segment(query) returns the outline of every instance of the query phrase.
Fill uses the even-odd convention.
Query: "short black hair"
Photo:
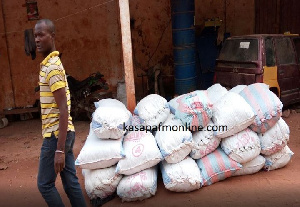
[[[55,26],[53,22],[54,21],[52,21],[48,19],[40,19],[42,20],[38,20],[36,24],[37,25],[43,23],[47,26],[50,33],[55,33]]]

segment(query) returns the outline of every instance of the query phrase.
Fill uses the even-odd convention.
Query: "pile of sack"
[[[137,104],[132,116],[123,103],[113,99],[105,99],[95,103],[96,107],[90,127],[90,131],[86,141],[76,160],[75,164],[81,167],[85,180],[85,188],[88,195],[91,199],[98,198],[104,199],[115,192],[124,201],[131,201],[142,200],[155,195],[157,188],[157,176],[159,170],[162,175],[164,185],[168,190],[178,192],[188,192],[196,190],[233,176],[253,174],[263,169],[269,171],[284,167],[290,160],[293,153],[287,145],[289,138],[289,128],[282,118],[282,104],[276,95],[270,91],[267,85],[258,83],[247,86],[237,86],[229,91],[220,85],[216,84],[204,91],[196,91],[176,97],[169,102],[164,98],[154,93],[144,98]]]

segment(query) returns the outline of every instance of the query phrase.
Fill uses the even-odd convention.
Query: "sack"
[[[160,124],[158,123],[163,123],[167,118],[170,113],[169,105],[168,104],[166,99],[156,94],[150,94],[141,100],[137,105],[134,111],[134,114],[138,115],[142,121],[142,124],[148,126],[156,126]]]
[[[125,105],[120,101],[115,99],[108,98],[106,99],[102,99],[99,101],[94,103],[96,108],[108,107],[119,108],[123,109],[127,109]]]
[[[133,115],[131,119],[131,126],[138,126],[140,129],[141,124],[142,126],[142,121],[140,117],[136,115]]]
[[[166,188],[167,189],[171,191],[180,192],[188,192],[196,190],[200,188],[202,180],[199,168],[198,168],[196,163],[192,158],[188,157],[187,157],[185,159],[178,163],[174,164],[170,164],[165,161],[162,161],[160,166],[161,166],[162,175],[164,184]]]
[[[234,135],[227,138],[222,139],[221,144],[221,146],[224,151],[229,157],[237,162],[241,163],[246,163],[252,160],[259,155],[261,150],[259,138],[257,134],[248,128]]]
[[[265,158],[263,156],[259,155],[257,157],[250,161],[246,163],[242,164],[242,169],[239,170],[234,173],[233,176],[247,175],[256,173],[258,172],[264,167],[265,163]]]
[[[278,169],[283,167],[287,165],[289,162],[293,154],[294,154],[287,145],[281,150],[280,151],[268,156],[264,156],[266,160],[265,164],[264,169],[268,171]]]
[[[192,134],[193,140],[193,146],[190,155],[193,159],[199,159],[214,151],[219,145],[221,140],[218,138],[214,136],[214,132],[212,130],[214,125],[210,120],[210,122],[207,127],[207,129],[211,129],[211,131],[206,130],[195,132]]]
[[[159,149],[157,145],[154,137],[151,133],[147,133],[143,131],[132,131],[126,135],[123,142],[123,146],[125,154],[125,158],[119,161],[117,165],[117,173],[121,174],[130,175],[139,172],[143,170],[154,166],[158,164],[162,160],[162,156]]]
[[[238,85],[229,90],[229,92],[233,92],[238,94],[248,86],[245,85]]]
[[[212,116],[212,105],[208,97],[207,91],[195,91],[190,93],[182,95],[173,99],[169,102],[171,113],[175,115],[175,117],[181,120],[184,125],[189,126],[192,131],[195,131],[195,129],[198,129],[198,126],[205,127],[209,122]]]
[[[241,169],[242,165],[233,160],[227,156],[221,148],[217,148],[215,151],[200,159],[196,160],[198,166],[200,170],[203,180],[203,186],[207,186],[225,179],[232,176],[236,171]]]
[[[231,136],[245,129],[252,124],[255,117],[251,107],[249,105],[241,96],[235,93],[231,92],[227,92],[218,102],[216,102],[213,108],[213,115],[212,119],[213,123],[217,126],[226,126],[227,130],[221,131],[221,130],[216,132],[216,137],[223,138]]]
[[[208,88],[207,91],[209,99],[210,100],[212,104],[214,104],[224,95],[228,92],[226,88],[222,86],[218,83],[216,84],[215,84]]]
[[[90,126],[90,131],[86,141],[77,158],[75,162],[75,166],[76,164],[82,168],[91,169],[106,168],[115,165],[118,161],[124,157],[124,154],[122,144],[122,139],[116,140],[103,140],[98,138],[95,134],[91,127]]]
[[[274,126],[281,116],[282,114],[282,109],[283,105],[279,99],[274,93],[269,90],[267,85],[263,83],[256,83],[246,87],[240,94],[252,108],[252,109],[255,114],[255,121],[251,124],[250,128],[254,131],[258,133],[263,133],[270,129],[270,128]]]
[[[130,202],[131,201],[143,200],[152,197],[150,196],[154,196],[157,190],[157,166],[147,169],[135,174],[127,176],[124,176],[120,182],[117,188],[117,192],[118,196],[122,199],[122,202],[126,201]]]
[[[192,144],[192,135],[190,131],[183,126],[181,121],[180,120],[175,118],[171,113],[166,121],[160,128],[161,129],[156,132],[155,138],[158,146],[164,159],[169,163],[177,163],[181,161],[191,152]]]
[[[261,153],[265,155],[270,155],[275,153],[281,150],[286,146],[288,141],[289,141],[289,135],[290,133],[289,128],[285,121],[281,118],[280,118],[278,122],[270,129],[264,133],[262,134],[258,134],[261,142],[261,149],[262,147]]]
[[[117,186],[119,183],[122,177],[123,176],[115,173],[116,166],[113,166],[113,167],[102,169],[91,170],[87,169],[83,169],[82,172],[83,175],[85,180],[85,186],[86,192],[89,198],[92,199],[100,198],[103,199],[113,194],[116,190]]]
[[[113,99],[103,99],[98,102],[95,103],[96,109],[94,113],[93,114],[92,123],[92,127],[97,137],[103,139],[118,139],[122,138],[126,131],[124,128],[124,125],[128,125],[130,122],[131,114],[126,108],[124,104],[117,100]]]

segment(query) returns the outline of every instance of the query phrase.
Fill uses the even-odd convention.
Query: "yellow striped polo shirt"
[[[45,58],[40,65],[39,83],[40,87],[40,101],[41,105],[42,127],[42,134],[44,138],[52,137],[51,136],[52,131],[58,138],[59,130],[59,109],[54,97],[53,92],[61,88],[65,88],[67,98],[68,110],[68,131],[75,131],[74,126],[72,122],[72,118],[70,115],[71,104],[70,97],[70,93],[65,73],[63,66],[59,57],[58,58],[59,53],[58,51],[54,51]]]

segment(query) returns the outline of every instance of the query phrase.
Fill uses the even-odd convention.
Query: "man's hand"
[[[54,163],[55,173],[57,174],[61,172],[65,166],[65,155],[64,153],[56,152],[55,153]]]

